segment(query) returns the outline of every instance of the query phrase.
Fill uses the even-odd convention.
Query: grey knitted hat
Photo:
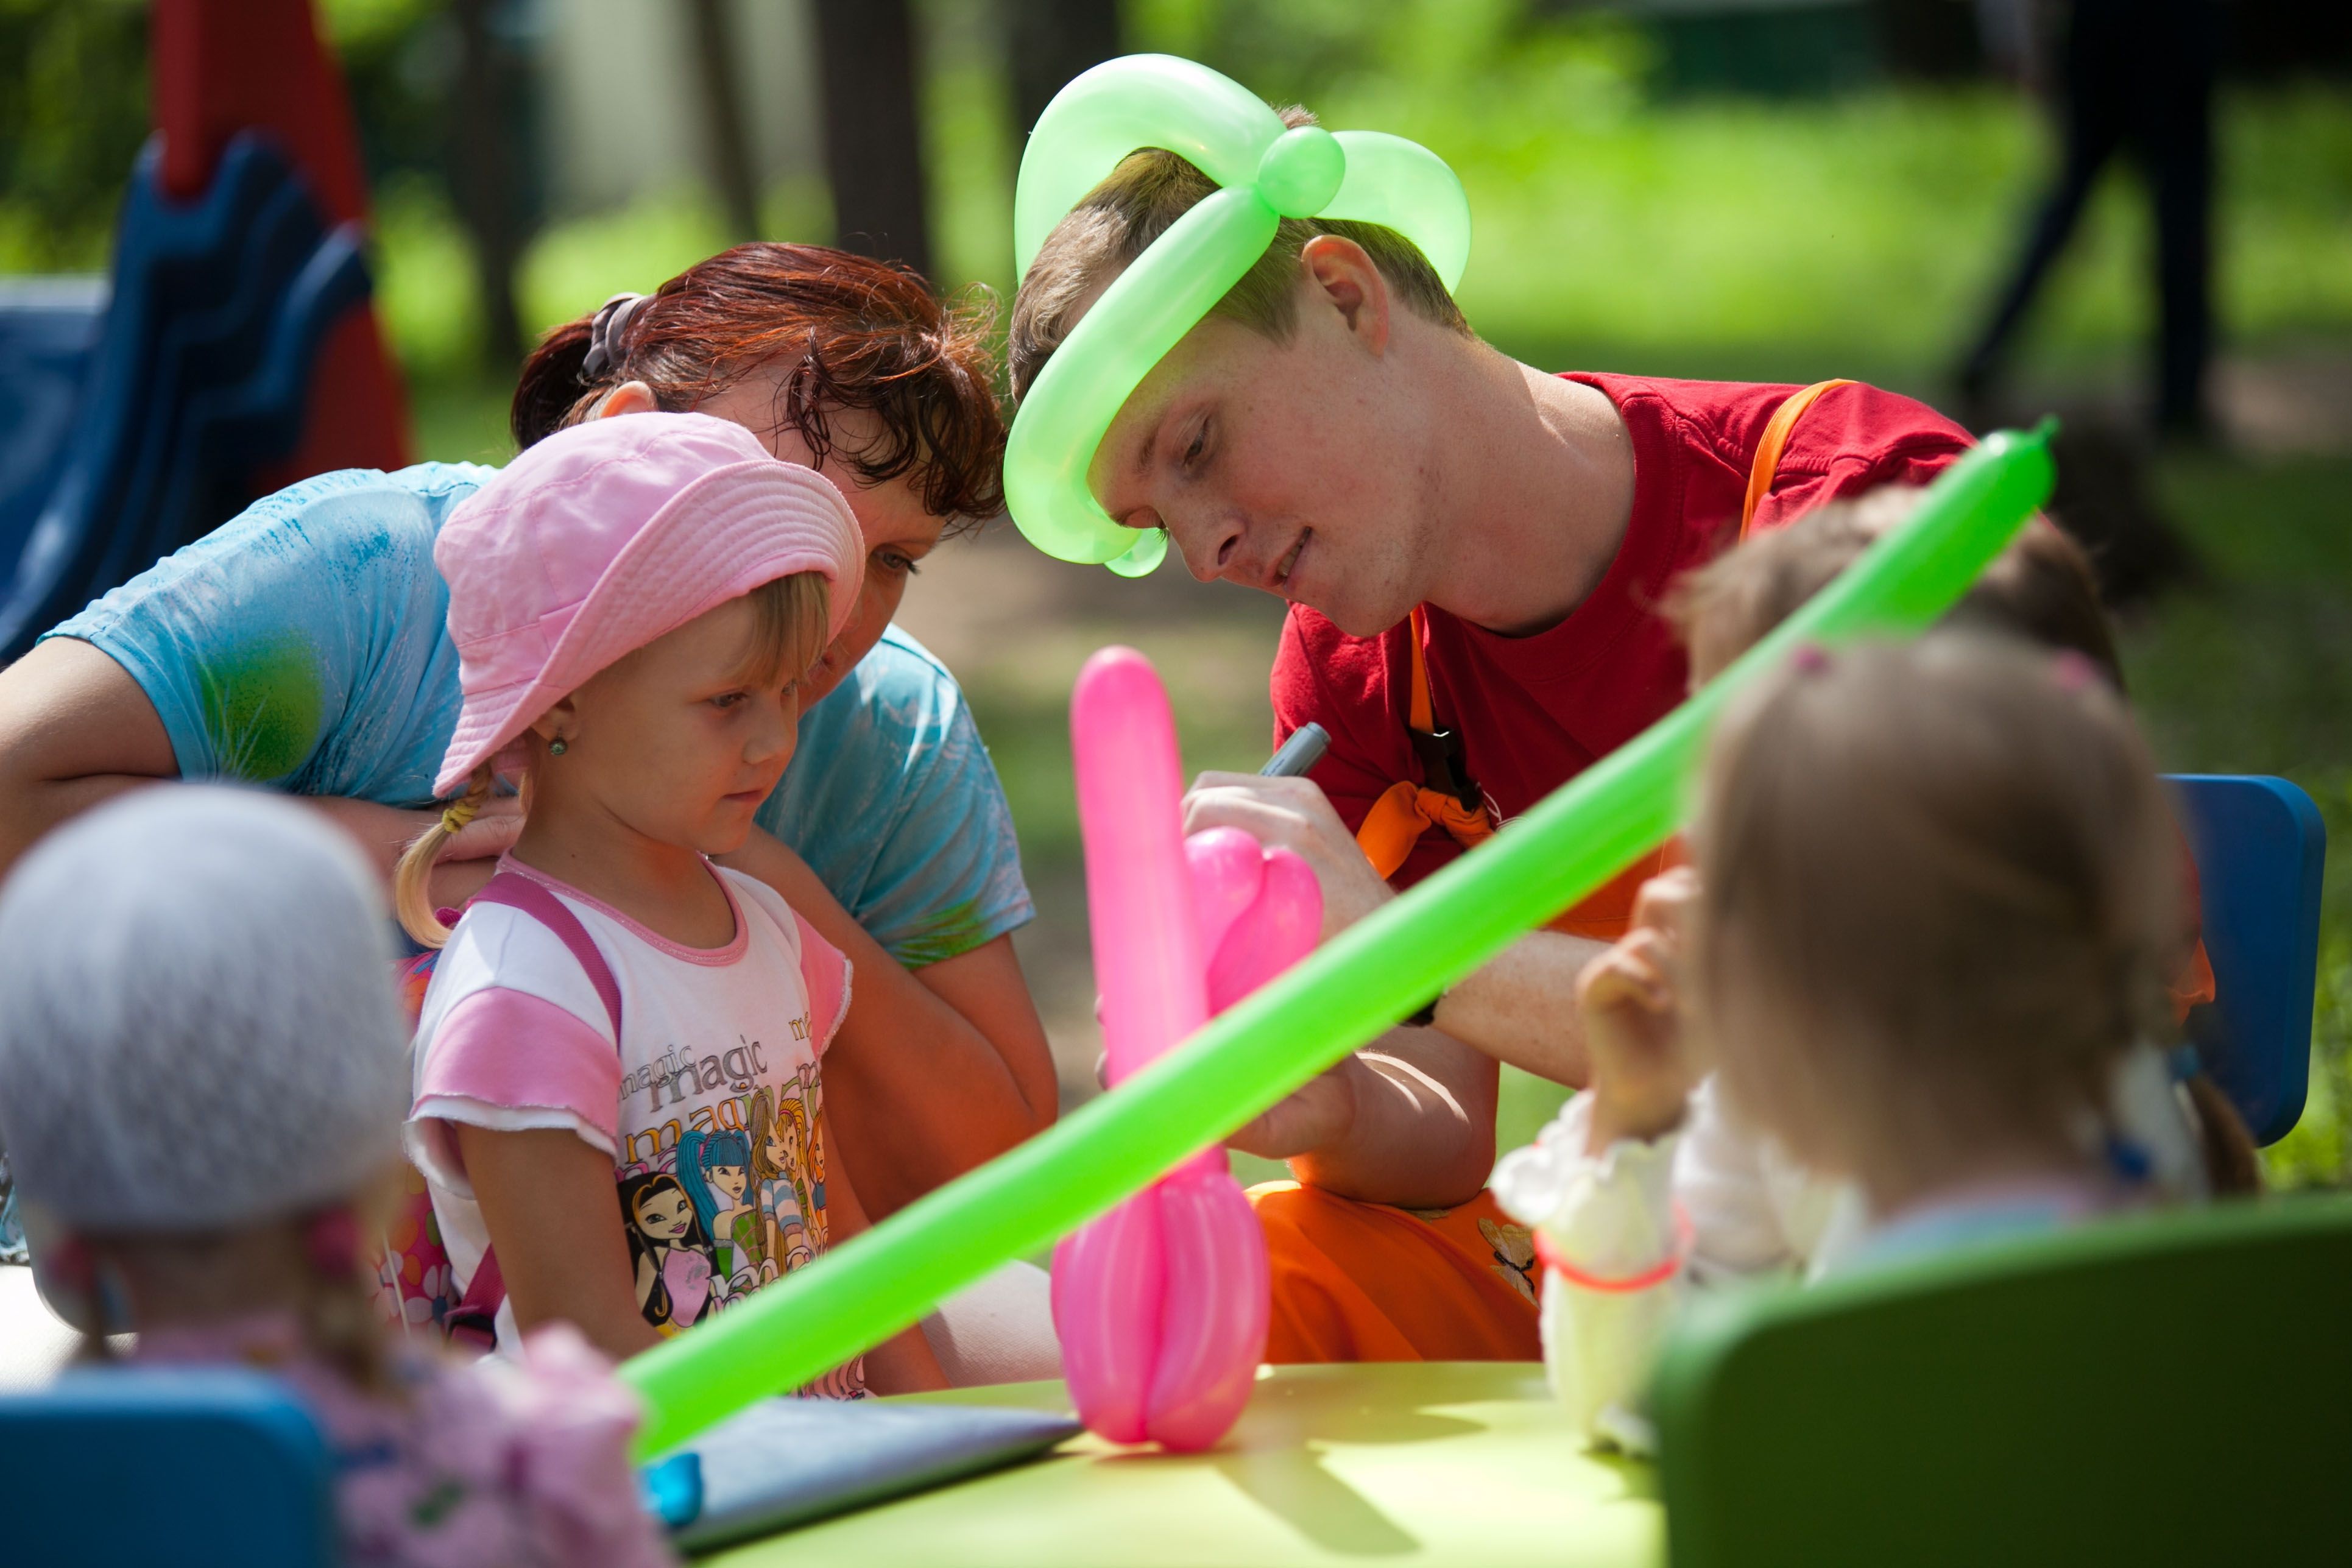
[[[66,1226],[92,1232],[222,1230],[324,1206],[348,1195],[394,1154],[408,1097],[406,1039],[392,977],[393,953],[377,880],[352,843],[307,809],[254,791],[168,784],[142,791],[78,818],[40,843],[0,889],[0,1130],[23,1199]]]

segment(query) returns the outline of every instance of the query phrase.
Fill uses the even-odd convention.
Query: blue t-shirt
[[[356,797],[405,808],[425,805],[461,705],[457,654],[446,631],[447,592],[431,555],[442,522],[493,470],[480,466],[426,463],[394,472],[345,470],[316,477],[278,492],[101,598],[50,633],[91,642],[135,678],[164,722],[183,777],[242,779],[307,795]],[[866,930],[901,963],[916,967],[968,952],[1034,917],[1001,784],[954,679],[917,641],[894,626],[833,693],[803,714],[796,756],[756,821],[798,852]]]

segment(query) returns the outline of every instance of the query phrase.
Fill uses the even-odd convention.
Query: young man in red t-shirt
[[[1685,694],[1685,658],[1656,609],[1678,573],[1717,553],[1738,534],[1759,447],[1791,387],[1540,373],[1480,342],[1417,250],[1393,232],[1366,225],[1286,219],[1265,258],[1156,367],[1123,405],[1087,472],[1091,491],[1116,521],[1165,531],[1194,574],[1276,593],[1292,603],[1271,678],[1277,740],[1310,720],[1331,732],[1330,752],[1306,780],[1203,774],[1188,801],[1187,830],[1234,825],[1307,856],[1324,885],[1328,936],[1438,868],[1661,717]],[[1433,1017],[1391,1031],[1234,1135],[1234,1146],[1288,1162],[1299,1182],[1254,1193],[1276,1257],[1273,1360],[1443,1359],[1538,1354],[1530,1250],[1482,1193],[1492,1162],[1498,1060],[1576,1086],[1585,1075],[1573,988],[1596,941],[1546,930],[1531,933],[1435,1001]],[[1214,185],[1172,153],[1134,153],[1045,241],[1015,301],[1010,347],[1019,394],[1113,276]],[[1805,407],[1762,478],[1752,525],[1765,528],[1827,500],[1932,477],[1969,444],[1965,431],[1918,403],[1861,384],[1836,384]],[[1423,623],[1430,727],[1459,736],[1453,747],[1412,735],[1413,623]],[[1404,801],[1383,806],[1393,875],[1375,871],[1356,832],[1400,783]]]

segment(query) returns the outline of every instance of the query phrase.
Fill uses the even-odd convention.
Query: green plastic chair
[[[2352,1559],[2352,1198],[2275,1199],[2116,1223],[1853,1274],[1812,1287],[1699,1302],[1668,1348],[1655,1393],[1672,1568],[1862,1564],[2133,1564],[2296,1563]]]

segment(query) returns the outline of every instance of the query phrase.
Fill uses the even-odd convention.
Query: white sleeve
[[[1683,1291],[1684,1270],[1661,1271],[1674,1259],[1678,1242],[1674,1190],[1677,1134],[1653,1142],[1620,1141],[1597,1158],[1588,1153],[1590,1096],[1575,1097],[1533,1146],[1512,1152],[1499,1163],[1491,1184],[1496,1200],[1511,1216],[1538,1228],[1553,1257],[1591,1283],[1581,1283],[1547,1267],[1539,1320],[1548,1373],[1552,1388],[1582,1432],[1625,1447],[1646,1447],[1646,1426],[1637,1415],[1643,1392]],[[1643,1281],[1632,1289],[1606,1289],[1597,1282]]]
[[[1790,1237],[1787,1209],[1793,1203],[1809,1203],[1785,1175],[1795,1168],[1775,1156],[1765,1138],[1728,1111],[1712,1077],[1696,1088],[1676,1155],[1673,1179],[1674,1193],[1683,1205],[1692,1231],[1691,1274],[1698,1285],[1801,1271],[1810,1251]]]
[[[610,1016],[578,958],[538,920],[500,904],[478,904],[467,910],[436,963],[412,1048],[412,1102],[404,1141],[409,1159],[434,1186],[471,1198],[454,1126],[467,1122],[494,1131],[568,1130],[609,1156],[616,1151],[620,1063]]]

